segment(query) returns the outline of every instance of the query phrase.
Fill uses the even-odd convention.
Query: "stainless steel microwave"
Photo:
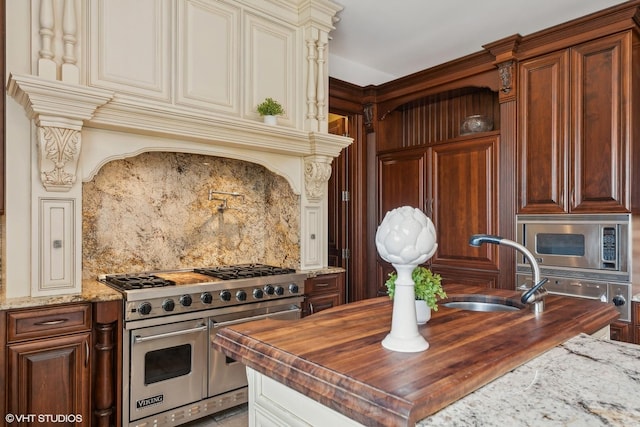
[[[578,269],[605,272],[629,273],[629,250],[631,214],[606,214],[588,215],[523,215],[517,217],[517,241],[531,251],[541,268]],[[518,264],[526,264],[526,259],[519,259]]]

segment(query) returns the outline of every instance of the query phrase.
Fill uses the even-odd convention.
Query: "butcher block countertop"
[[[440,306],[426,325],[420,326],[419,331],[431,345],[425,352],[401,353],[385,349],[380,343],[390,331],[393,303],[385,296],[336,307],[293,322],[269,320],[251,322],[220,329],[213,341],[214,346],[229,356],[340,413],[367,426],[389,426],[412,425],[545,352],[582,333],[593,334],[619,317],[612,305],[597,301],[548,295],[544,313],[535,314],[526,309],[513,312],[476,312]],[[450,300],[459,299],[468,294],[480,294],[519,299],[520,292],[459,285],[446,285],[445,289]]]

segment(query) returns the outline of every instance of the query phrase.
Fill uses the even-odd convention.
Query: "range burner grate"
[[[106,275],[106,281],[121,290],[128,290],[160,287],[173,286],[177,285],[174,281],[161,278],[151,274],[125,274],[121,275]]]
[[[197,268],[193,270],[195,272],[224,280],[230,280],[265,276],[269,276],[296,273],[295,269],[259,264],[241,264],[239,265],[231,265],[202,268]]]

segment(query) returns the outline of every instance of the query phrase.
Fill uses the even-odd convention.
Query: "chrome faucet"
[[[544,299],[548,292],[542,287],[548,280],[547,278],[541,279],[539,266],[532,253],[522,245],[511,240],[503,238],[499,236],[483,234],[477,234],[470,237],[469,243],[471,246],[478,247],[485,243],[490,243],[498,245],[502,244],[513,248],[521,252],[527,259],[532,269],[533,279],[534,284],[531,289],[524,292],[521,297],[522,304],[531,304],[532,311],[537,313],[544,311]]]

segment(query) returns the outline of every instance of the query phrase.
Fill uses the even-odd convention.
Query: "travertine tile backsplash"
[[[110,162],[101,169],[92,181],[83,184],[83,279],[93,279],[104,273],[119,273],[255,262],[298,268],[300,261],[300,200],[284,178],[257,164],[231,159],[183,153],[154,152]],[[221,213],[216,208],[221,202],[208,200],[209,189],[217,191],[241,193],[244,197],[227,197],[229,209]]]

